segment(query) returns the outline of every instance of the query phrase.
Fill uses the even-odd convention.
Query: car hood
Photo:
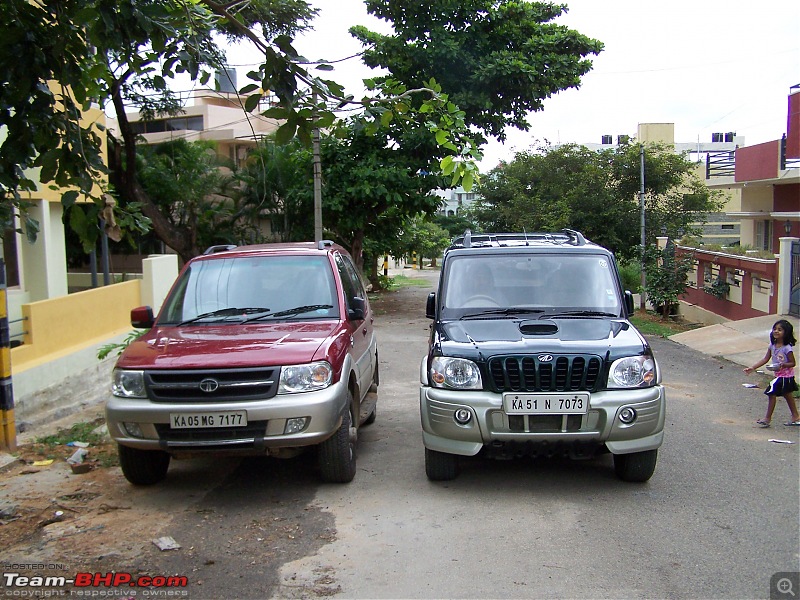
[[[439,326],[434,344],[440,345],[442,353],[449,356],[461,356],[478,360],[488,358],[493,355],[524,354],[537,352],[594,354],[603,357],[608,354],[610,358],[641,354],[647,347],[646,341],[627,320],[602,318],[557,318],[540,320],[488,319],[455,321],[443,323]]]
[[[308,363],[312,361],[323,343],[332,336],[339,323],[335,321],[320,321],[311,323],[298,323],[294,322],[221,325],[195,325],[156,327],[130,345],[123,353],[117,363],[117,367],[142,369],[153,368],[161,369],[180,368],[236,368]]]

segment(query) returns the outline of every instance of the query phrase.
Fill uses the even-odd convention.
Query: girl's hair
[[[787,320],[781,319],[773,324],[773,330],[776,325],[781,325],[782,329],[783,327],[784,334],[782,342],[785,345],[791,345],[793,346],[797,344],[797,341],[794,336],[792,324]],[[770,335],[770,341],[772,344],[776,343],[774,337],[771,330]]]

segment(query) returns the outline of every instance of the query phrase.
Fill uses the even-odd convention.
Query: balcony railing
[[[735,177],[735,151],[716,151],[714,152],[708,152],[706,158],[706,179],[710,179],[714,177]]]
[[[785,134],[781,139],[780,150],[780,169],[781,171],[789,169],[796,169],[800,168],[800,158],[787,158],[786,154],[786,150],[787,142]]]

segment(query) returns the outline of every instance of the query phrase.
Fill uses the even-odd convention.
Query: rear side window
[[[339,316],[339,303],[329,261],[323,256],[263,256],[259,257],[240,257],[198,261],[189,265],[181,276],[172,293],[165,302],[161,323],[180,322],[207,313],[228,308],[259,308],[274,312],[310,305],[331,306],[298,316],[303,319],[314,318],[334,318]]]

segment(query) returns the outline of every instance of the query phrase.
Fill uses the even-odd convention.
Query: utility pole
[[[15,420],[14,415],[14,403],[12,385],[10,351],[10,334],[7,311],[6,276],[4,261],[0,257],[0,448],[12,452],[17,449]]]
[[[314,190],[314,230],[315,242],[319,243],[323,238],[321,195],[321,168],[320,145],[320,135],[319,128],[315,127],[313,131],[313,168]],[[316,101],[317,97],[314,93],[315,117],[316,122]]]
[[[646,284],[645,263],[645,243],[646,239],[645,232],[645,171],[644,144],[640,144],[640,191],[639,195],[640,203],[640,233],[641,255],[641,283],[640,306],[640,310],[646,310],[646,295],[645,288]]]

